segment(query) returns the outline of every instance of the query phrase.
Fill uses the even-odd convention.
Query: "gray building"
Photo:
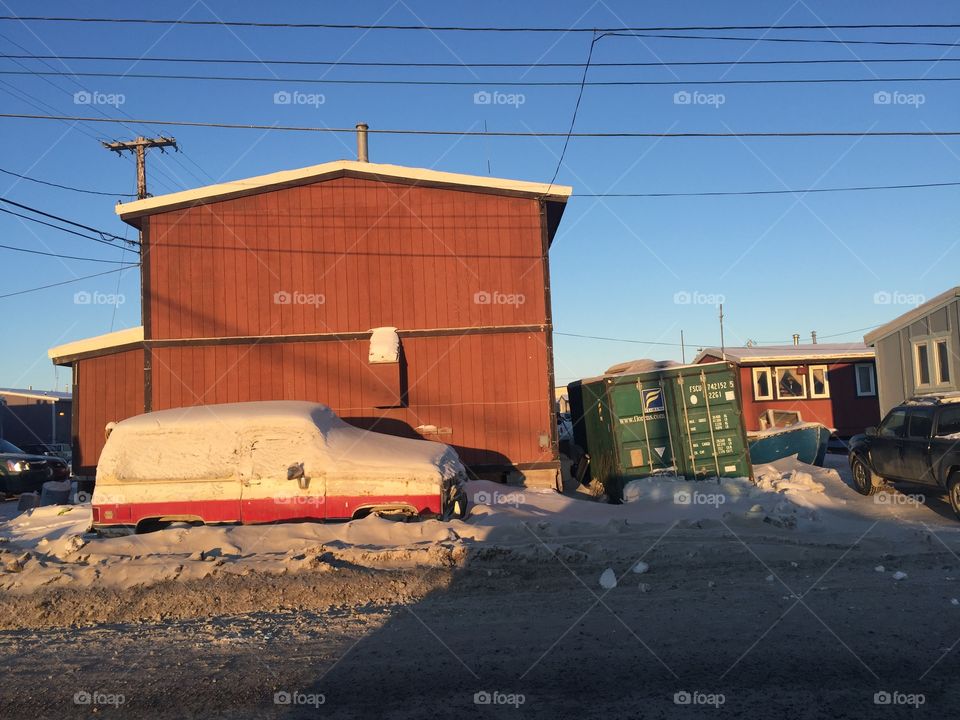
[[[880,407],[882,415],[910,396],[959,390],[960,358],[960,287],[954,287],[865,335],[864,342],[875,347]]]
[[[0,388],[0,438],[25,449],[38,445],[69,445],[71,440],[72,397],[70,393],[24,389]]]

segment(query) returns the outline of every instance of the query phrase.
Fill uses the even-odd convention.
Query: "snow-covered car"
[[[213,523],[266,523],[291,520],[352,519],[378,510],[447,518],[466,516],[465,470],[454,448],[443,444],[364,431],[345,423],[326,405],[296,401],[265,401],[171,409],[139,415],[113,425],[99,461],[92,503],[94,528],[103,529],[177,521]]]

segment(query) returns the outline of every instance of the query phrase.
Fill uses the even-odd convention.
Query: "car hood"
[[[37,455],[26,453],[0,453],[0,460],[11,460],[20,461],[25,460],[29,462],[36,462],[45,461],[66,464],[64,460],[58,457],[53,456]]]

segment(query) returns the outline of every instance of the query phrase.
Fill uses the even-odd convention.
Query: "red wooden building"
[[[873,349],[860,343],[841,344],[835,343],[799,345],[735,348],[706,348],[697,355],[695,363],[714,362],[723,358],[739,366],[744,416],[748,430],[761,430],[769,411],[798,411],[804,421],[814,421],[834,429],[839,437],[845,438],[863,432],[866,427],[878,424],[880,417]]]
[[[53,362],[73,368],[75,472],[92,476],[103,444],[105,424],[149,410],[238,401],[293,399],[323,402],[352,424],[389,433],[438,440],[454,446],[478,475],[553,486],[559,468],[553,395],[552,332],[548,252],[571,188],[363,162],[338,161],[117,205],[119,217],[142,231],[142,327],[61,346],[50,351]]]

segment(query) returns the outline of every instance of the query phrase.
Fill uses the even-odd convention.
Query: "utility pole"
[[[723,307],[723,303],[719,303],[719,321],[720,329],[721,351],[722,358],[724,361],[726,360],[725,351],[724,332],[723,323],[724,318]]]
[[[685,357],[685,348],[684,335],[684,331],[681,329],[680,333],[681,347],[682,364],[686,364]]]
[[[147,138],[140,136],[132,141],[103,142],[104,147],[120,155],[125,151],[130,151],[135,155],[137,168],[137,195],[139,200],[148,197],[146,182],[146,149],[151,148],[160,148],[163,153],[165,147],[173,147],[176,151],[178,147],[175,138],[161,136],[157,138]]]

